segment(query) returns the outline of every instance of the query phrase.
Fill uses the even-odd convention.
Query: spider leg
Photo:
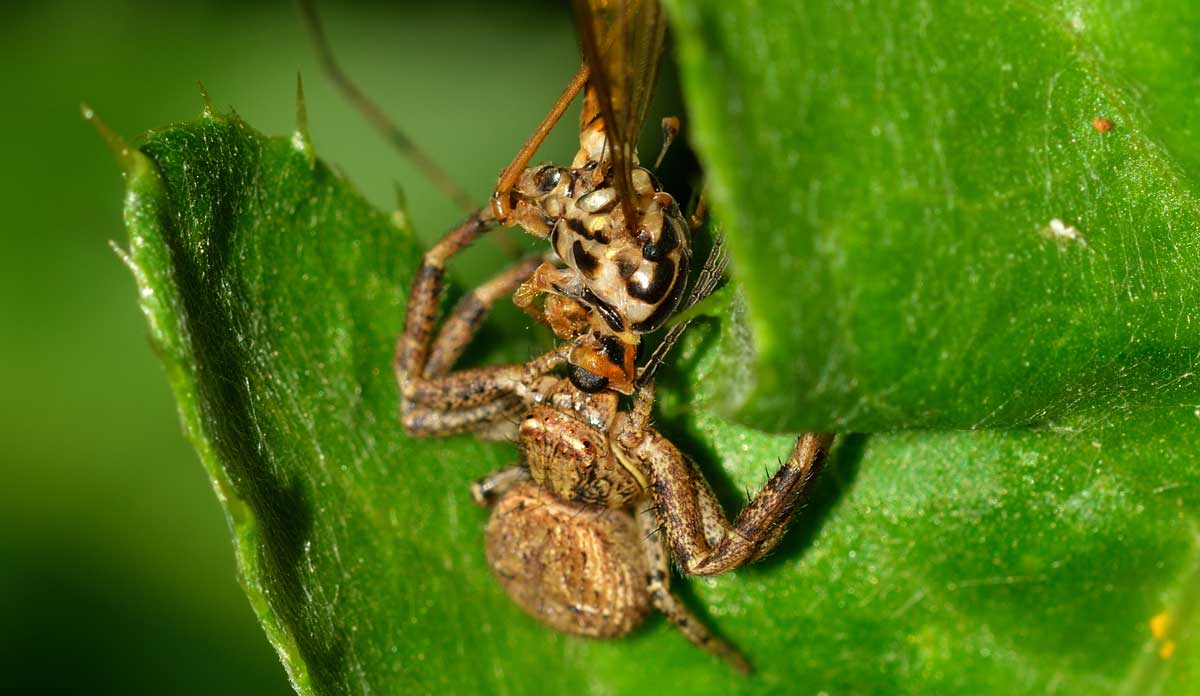
[[[496,398],[474,407],[448,409],[406,404],[402,414],[402,423],[406,431],[411,435],[421,437],[441,436],[465,432],[474,432],[488,429],[517,410],[522,407],[522,400],[513,396]],[[491,439],[503,439],[504,434],[501,434]]]
[[[417,272],[410,293],[404,332],[398,340],[394,366],[401,393],[402,422],[409,433],[420,436],[439,435],[485,428],[519,408],[525,399],[536,398],[535,382],[542,374],[564,363],[564,349],[555,349],[525,364],[489,367],[446,373],[474,335],[491,305],[504,291],[521,282],[538,259],[523,262],[488,282],[461,302],[430,346],[440,298],[444,287],[445,262],[481,236],[493,222],[490,210],[484,209],[470,217],[427,251]]]
[[[473,339],[497,300],[512,294],[516,288],[526,281],[542,261],[542,257],[533,257],[518,262],[463,297],[447,317],[433,342],[424,370],[424,378],[431,378],[445,375],[461,356],[466,347]]]
[[[416,273],[408,298],[408,306],[404,331],[398,340],[394,364],[397,380],[405,392],[410,384],[421,379],[425,372],[430,340],[444,283],[445,264],[448,258],[461,251],[487,231],[493,220],[489,209],[482,209],[471,216],[426,252]]]
[[[713,634],[696,615],[689,610],[680,599],[669,591],[670,574],[669,559],[659,531],[657,517],[652,514],[639,514],[637,518],[649,571],[647,575],[647,590],[651,596],[653,605],[695,645],[725,661],[738,672],[748,674],[753,670],[744,656],[734,647]]]
[[[662,435],[648,427],[649,407],[653,397],[653,385],[648,385],[635,396],[634,406],[623,423],[618,426],[616,445],[631,459],[640,463],[650,481],[649,488],[675,559],[688,575],[717,575],[761,558],[777,544],[801,498],[824,464],[833,436],[824,432],[799,435],[788,459],[758,492],[731,524],[727,519],[709,485],[695,465]]]
[[[528,467],[517,465],[493,472],[471,483],[471,494],[475,503],[481,507],[490,507],[509,490],[514,486],[529,479]]]
[[[486,429],[528,404],[545,398],[544,390],[538,379],[547,372],[565,363],[569,345],[554,349],[524,364],[484,367],[452,373],[441,377],[410,382],[406,387],[401,402],[402,422],[408,433],[419,436],[431,436]]]

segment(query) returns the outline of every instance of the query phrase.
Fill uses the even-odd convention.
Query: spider
[[[670,441],[651,427],[654,381],[640,378],[629,409],[620,408],[620,395],[609,388],[590,393],[552,372],[566,364],[571,344],[561,345],[526,363],[450,371],[495,302],[525,282],[546,256],[520,262],[463,297],[434,335],[446,261],[484,233],[493,221],[486,211],[469,218],[426,253],[413,282],[404,332],[398,340],[395,368],[401,392],[403,426],[415,437],[470,432],[489,439],[511,437],[514,423],[524,461],[476,481],[471,489],[475,502],[493,509],[485,532],[487,562],[506,592],[523,610],[559,632],[610,638],[630,633],[656,608],[692,642],[746,673],[750,664],[733,646],[717,637],[670,592],[669,558],[687,575],[718,575],[763,557],[779,541],[804,491],[822,467],[833,435],[801,434],[787,460],[730,524],[703,475]],[[710,262],[708,281],[698,283],[702,295],[715,282]],[[647,367],[652,371],[662,356],[658,350]]]

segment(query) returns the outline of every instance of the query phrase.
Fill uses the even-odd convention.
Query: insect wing
[[[631,177],[635,148],[656,84],[659,62],[664,43],[666,24],[662,9],[657,0],[573,0],[585,60],[591,68],[590,86],[596,91],[605,122],[614,179],[627,220],[631,223],[636,219]]]

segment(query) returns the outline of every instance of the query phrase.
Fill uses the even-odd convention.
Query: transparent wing
[[[635,219],[630,172],[633,165],[635,148],[655,87],[660,59],[664,44],[666,21],[658,0],[573,0],[585,60],[591,68],[590,87],[596,91],[605,123],[612,160],[614,179],[629,222]]]

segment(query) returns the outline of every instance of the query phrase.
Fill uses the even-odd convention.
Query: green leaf
[[[1082,95],[1134,77],[1080,69],[1104,57],[1134,63],[1134,47],[1097,49],[1085,35],[1066,46],[1051,13],[1020,5],[954,11],[896,5],[843,14],[811,4],[740,21],[752,6],[674,8],[696,136],[735,255],[738,286],[706,309],[730,314],[689,333],[661,388],[660,428],[698,461],[731,512],[787,451],[791,436],[761,432],[798,427],[1051,423],[1035,429],[845,435],[783,547],[762,564],[711,580],[676,580],[678,591],[753,660],[759,672],[744,679],[694,648],[660,619],[623,641],[597,642],[553,634],[519,612],[487,573],[480,539],[487,513],[469,504],[468,481],[517,459],[515,447],[458,438],[410,440],[400,428],[390,360],[419,250],[409,229],[371,207],[314,156],[304,134],[266,139],[234,117],[212,116],[152,133],[128,161],[129,254],[152,337],[179,401],[182,420],[227,511],[247,594],[300,693],[899,693],[1187,693],[1200,676],[1195,626],[1200,595],[1200,488],[1193,453],[1200,444],[1200,406],[1190,374],[1196,350],[1188,269],[1195,237],[1185,185],[1200,156],[1164,160],[1186,129],[1153,140],[1136,126],[1147,112],[1168,125],[1188,96],[1180,89],[1152,108],[1121,92],[1114,130],[1095,143]],[[512,313],[491,322],[487,361],[520,359],[547,341]],[[986,47],[1037,92],[1056,74],[1054,95],[996,92],[981,68]],[[878,142],[852,98],[862,92],[893,110]],[[1043,238],[1033,224],[1052,214],[1080,229],[1087,244]],[[1064,119],[1084,116],[1074,152],[1058,139]],[[988,109],[1007,109],[1011,141],[1001,137]],[[697,405],[729,411],[734,396],[747,429]],[[987,141],[970,147],[969,121]],[[1032,171],[1017,156],[1042,158]]]
[[[745,2],[673,2],[689,114],[714,203],[725,224],[747,308],[755,366],[721,391],[738,397],[739,419],[778,431],[811,428],[872,431],[905,427],[997,427],[1043,422],[1100,405],[1112,411],[1132,401],[1175,402],[1200,400],[1195,373],[1200,350],[1200,255],[1197,136],[1200,76],[1188,47],[1197,45],[1200,9],[1187,2],[931,3]],[[1108,119],[1113,128],[1104,134],[1092,126],[1095,118]]]

